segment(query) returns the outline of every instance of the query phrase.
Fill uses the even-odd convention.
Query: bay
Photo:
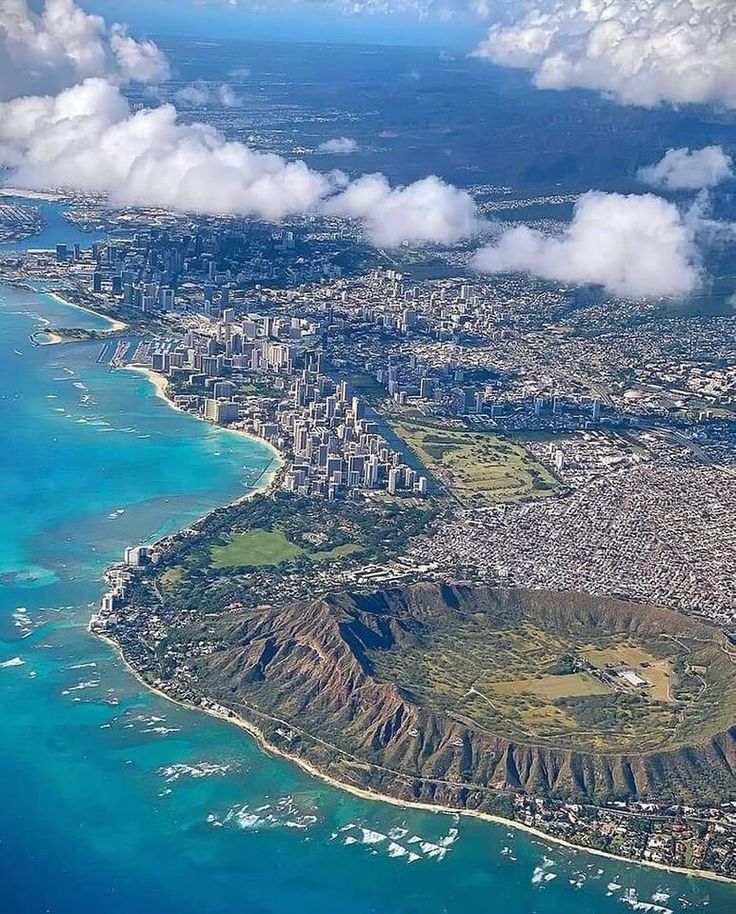
[[[40,232],[22,240],[0,244],[0,253],[7,251],[53,250],[60,242],[72,249],[76,243],[85,248],[108,237],[104,231],[84,231],[65,218],[64,214],[72,208],[68,203],[19,195],[17,196],[0,196],[0,203],[39,208],[43,214],[44,224]]]

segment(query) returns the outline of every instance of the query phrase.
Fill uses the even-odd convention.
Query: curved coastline
[[[546,843],[560,846],[577,853],[585,853],[634,867],[643,866],[665,872],[732,885],[736,885],[736,880],[709,870],[696,870],[644,860],[636,860],[585,846],[572,843],[515,820],[483,812],[415,801],[408,801],[362,788],[337,780],[303,758],[287,753],[268,741],[261,729],[251,722],[233,712],[225,713],[212,708],[177,699],[147,681],[133,665],[128,661],[118,643],[107,635],[94,631],[93,635],[112,647],[125,667],[136,680],[149,691],[161,698],[187,710],[202,713],[237,727],[248,733],[263,751],[297,765],[302,770],[323,783],[362,799],[389,804],[397,807],[471,818],[512,828]]]
[[[53,291],[49,292],[41,292],[61,304],[105,320],[111,326],[99,332],[109,334],[124,331],[128,325],[124,322],[103,313],[70,301],[64,297],[58,292]]]
[[[148,682],[126,658],[119,644],[112,638],[89,627],[90,633],[113,649],[127,670],[145,689],[165,700],[191,711],[203,713],[244,730],[264,752],[293,763],[309,775],[330,786],[365,800],[385,803],[397,807],[471,818],[514,829],[546,843],[563,847],[576,853],[584,853],[634,867],[642,866],[665,872],[732,885],[736,885],[736,880],[709,870],[696,870],[645,860],[637,860],[567,841],[515,820],[479,811],[416,801],[408,801],[359,787],[336,779],[305,759],[289,754],[268,741],[263,731],[255,724],[232,711],[222,711],[210,706],[189,702],[173,697],[160,688]],[[224,427],[220,431],[227,431],[247,438],[264,446],[272,452],[275,465],[264,470],[261,479],[242,496],[228,502],[227,506],[246,501],[272,488],[284,463],[284,458],[272,444],[242,430]],[[125,365],[115,369],[134,372],[145,377],[154,388],[156,396],[166,402],[169,407],[201,421],[205,420],[177,406],[168,394],[169,381],[165,376],[143,365]],[[102,314],[73,304],[54,293],[49,293],[59,302],[113,321]]]
[[[241,429],[225,426],[216,426],[220,431],[238,435],[258,444],[271,452],[273,458],[272,463],[276,465],[263,471],[262,476],[266,478],[250,488],[249,492],[227,504],[235,504],[245,499],[251,498],[256,494],[266,491],[273,485],[276,476],[284,465],[284,459],[278,449],[266,441]],[[206,420],[177,406],[168,394],[169,382],[165,376],[143,365],[130,364],[114,369],[118,371],[128,371],[143,375],[153,386],[157,397],[165,402],[170,408],[189,416],[200,421]]]

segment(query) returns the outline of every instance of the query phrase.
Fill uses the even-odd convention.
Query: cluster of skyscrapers
[[[294,458],[283,482],[286,488],[304,496],[321,495],[333,500],[342,492],[353,489],[376,490],[383,489],[394,495],[403,492],[424,496],[428,489],[428,478],[403,461],[403,456],[380,432],[381,423],[368,415],[368,407],[363,399],[352,395],[347,380],[337,384],[327,376],[304,369],[296,380],[292,389],[291,401],[279,405],[276,414],[276,424],[292,443]]]

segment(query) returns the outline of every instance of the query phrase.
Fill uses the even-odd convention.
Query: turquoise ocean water
[[[605,914],[633,909],[682,912],[701,908],[721,914],[736,910],[736,888],[620,863],[544,843],[502,826],[361,800],[311,778],[290,763],[267,756],[240,730],[148,694],[126,671],[112,651],[85,631],[89,615],[103,588],[101,573],[126,545],[156,537],[243,493],[272,458],[260,445],[171,410],[143,377],[96,364],[100,343],[32,347],[27,336],[50,323],[70,325],[70,310],[45,296],[0,286],[0,845],[0,913],[5,914],[241,914],[332,914],[438,914],[442,912],[519,912],[523,914]],[[74,325],[100,326],[98,318],[74,311]]]

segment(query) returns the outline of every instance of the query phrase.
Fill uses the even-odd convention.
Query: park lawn
[[[228,568],[248,565],[259,566],[277,565],[303,555],[305,551],[300,547],[288,541],[281,530],[253,529],[236,535],[228,544],[214,546],[211,551],[212,568]]]
[[[267,530],[260,527],[236,535],[228,544],[214,546],[211,551],[211,567],[218,569],[246,566],[275,566],[302,556],[312,561],[323,561],[341,558],[362,551],[364,547],[355,543],[348,543],[326,550],[308,551],[289,541],[281,530]]]
[[[308,557],[313,561],[323,561],[343,557],[363,551],[364,547],[356,543],[349,543],[343,545],[337,546],[332,549],[307,553]]]

